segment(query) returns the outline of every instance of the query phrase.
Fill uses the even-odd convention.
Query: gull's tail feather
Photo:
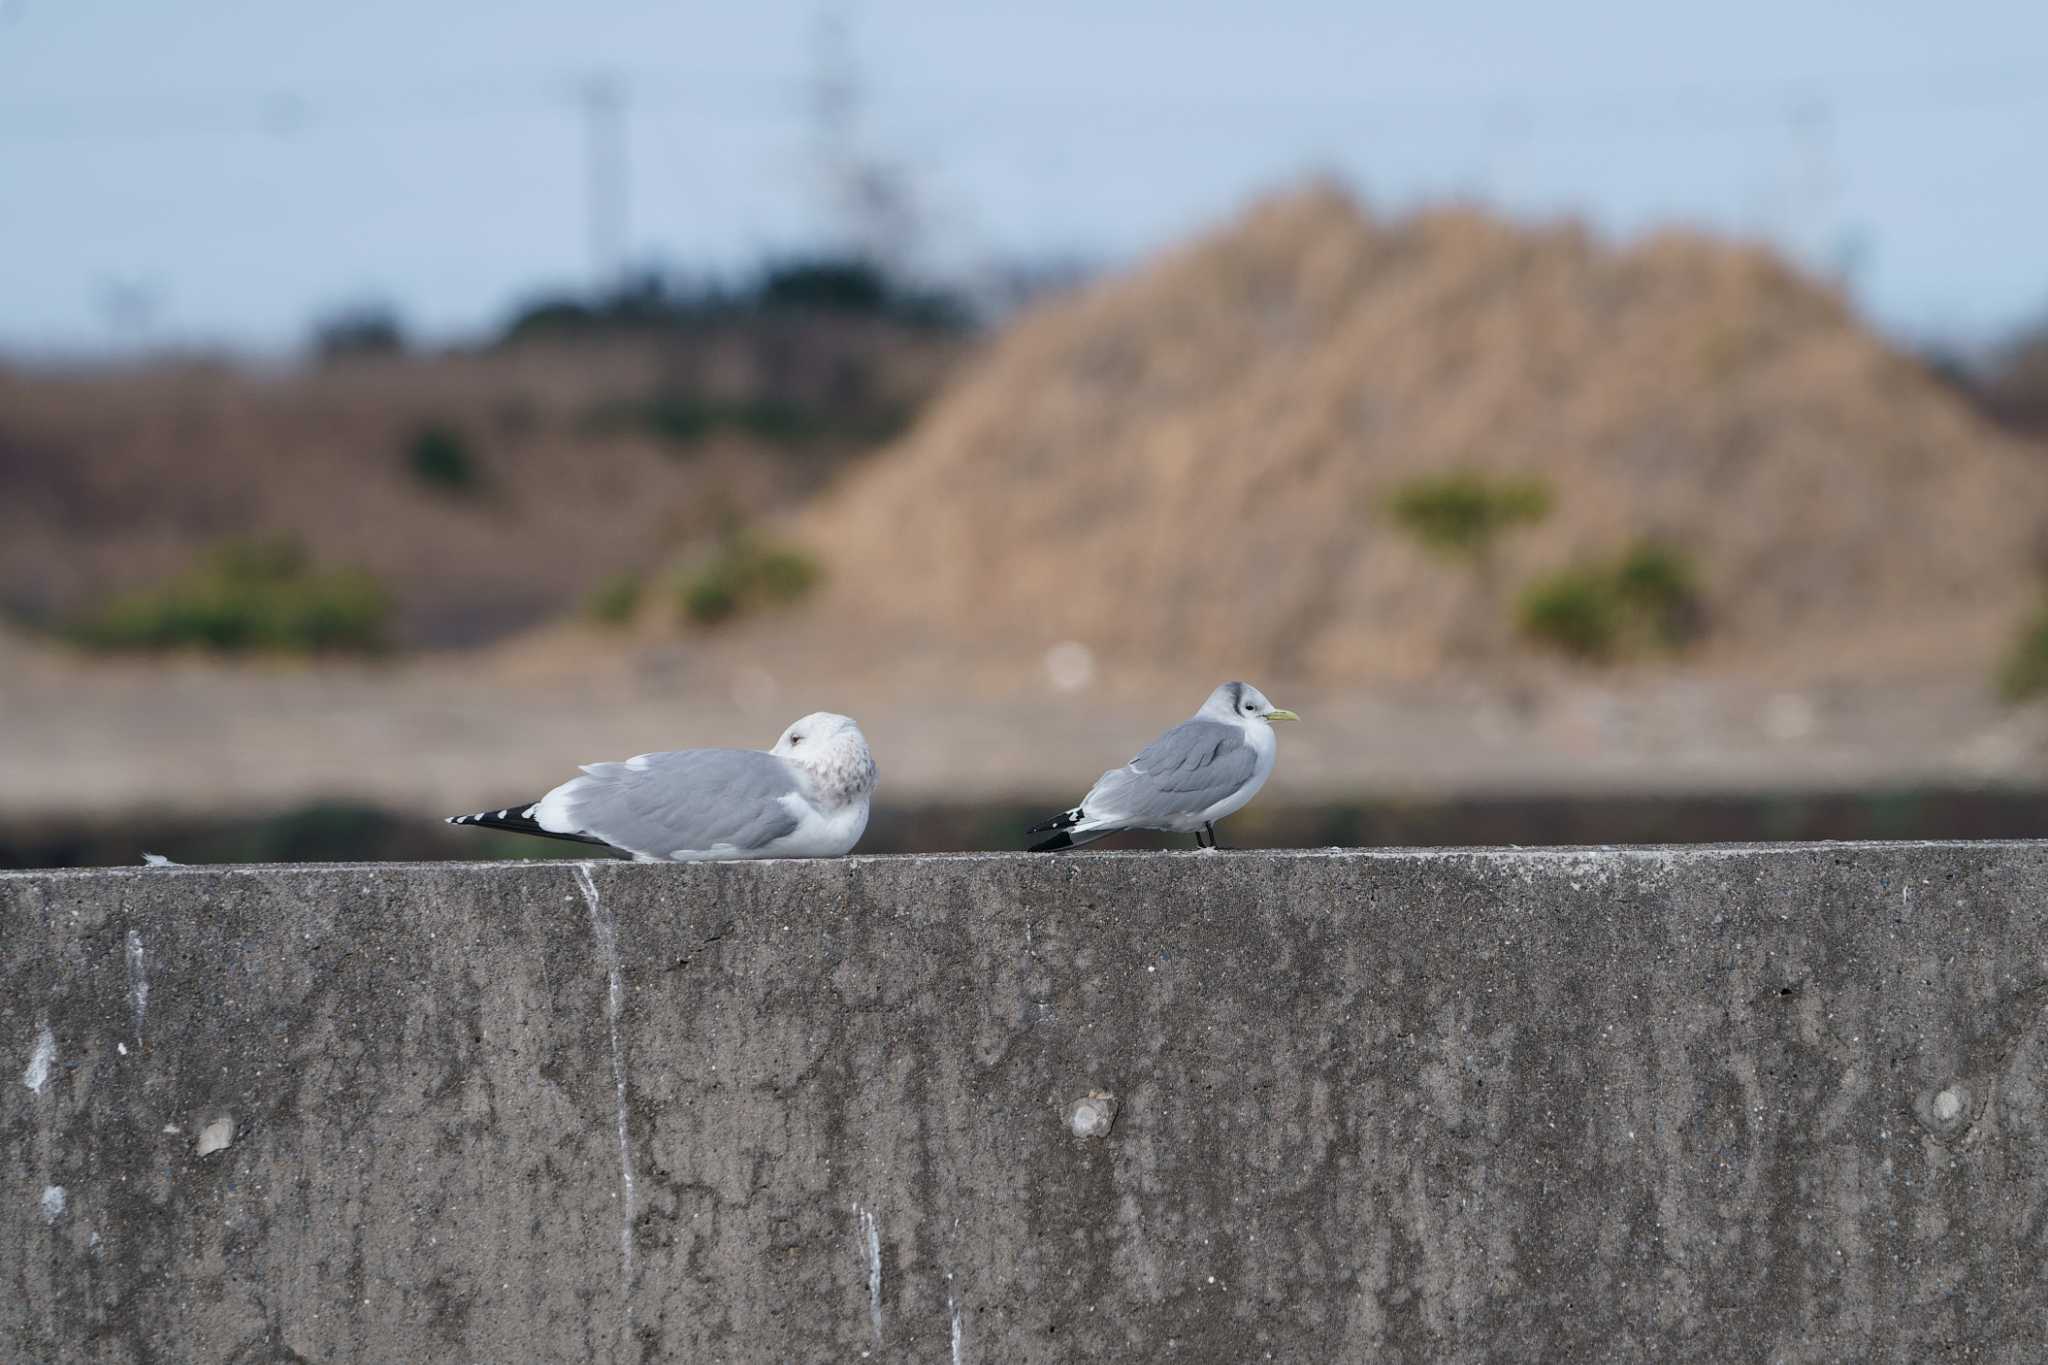
[[[1056,830],[1052,837],[1030,846],[1029,852],[1055,852],[1089,843],[1115,831],[1108,829],[1084,831],[1077,834],[1070,832],[1087,818],[1082,807],[1077,807],[1029,828],[1028,833],[1039,833]]]
[[[497,810],[447,817],[446,824],[474,826],[605,846],[605,841],[581,834],[559,832],[543,828],[531,817],[537,803]]]
[[[1056,852],[1089,844],[1110,834],[1120,832],[1113,828],[1080,831],[1076,833],[1064,830],[1041,842],[1030,846],[1028,852]]]

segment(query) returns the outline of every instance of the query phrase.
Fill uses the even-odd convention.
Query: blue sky
[[[1896,332],[1971,340],[2048,315],[2048,80],[2048,5],[2014,3],[1637,5],[1481,0],[1459,5],[1157,2],[1007,6],[844,0],[836,6],[862,94],[856,144],[900,170],[918,206],[923,259],[938,270],[1008,259],[1129,260],[1227,214],[1254,193],[1319,171],[1339,174],[1384,212],[1449,198],[1478,199],[1529,219],[1579,215],[1617,236],[1680,220],[1773,239],[1817,268],[1845,272],[1865,310]],[[0,347],[66,351],[142,341],[288,346],[314,313],[364,296],[391,299],[421,331],[448,336],[491,323],[522,293],[591,278],[581,83],[610,72],[624,90],[630,257],[688,268],[730,269],[817,241],[833,228],[810,107],[821,6],[369,0],[319,6],[291,0],[0,0]]]

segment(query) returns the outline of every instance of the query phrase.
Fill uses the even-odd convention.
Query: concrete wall
[[[686,868],[572,864],[296,866],[0,875],[0,1361],[660,1361],[2043,1360],[2048,1320],[2048,843],[878,859]]]

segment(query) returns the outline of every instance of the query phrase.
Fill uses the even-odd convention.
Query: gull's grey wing
[[[1256,754],[1236,726],[1196,718],[1167,731],[1122,768],[1105,773],[1081,805],[1090,817],[1145,822],[1195,814],[1226,798],[1251,780],[1256,768]]]
[[[564,793],[570,818],[580,830],[628,851],[665,857],[680,851],[703,853],[724,845],[737,852],[754,851],[796,830],[799,820],[782,798],[799,790],[791,772],[779,757],[759,750],[703,749],[647,754],[626,762],[586,765],[586,776],[569,783]]]

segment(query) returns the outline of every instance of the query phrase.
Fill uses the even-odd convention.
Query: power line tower
[[[823,211],[835,249],[897,274],[908,269],[920,241],[922,224],[906,173],[867,153],[861,124],[866,106],[866,88],[852,51],[850,27],[844,5],[828,2],[818,11],[809,94]]]
[[[624,276],[627,256],[630,164],[626,139],[627,119],[627,92],[625,84],[615,73],[596,73],[585,80],[579,88],[578,101],[585,127],[586,221],[593,285],[600,290],[617,284]]]
[[[1788,228],[1795,248],[1818,262],[1832,244],[1841,179],[1835,155],[1835,117],[1831,101],[1817,91],[1794,101],[1788,112],[1788,136],[1791,147],[1791,166],[1788,189]]]

